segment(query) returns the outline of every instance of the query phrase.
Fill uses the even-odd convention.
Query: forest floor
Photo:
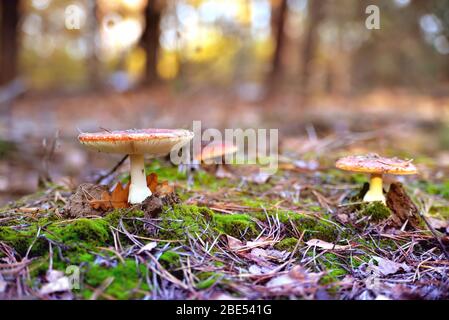
[[[425,121],[364,121],[364,131],[356,130],[361,118],[352,117],[350,126],[338,131],[333,126],[316,134],[317,125],[307,127],[307,135],[292,132],[281,136],[279,169],[272,175],[261,174],[256,166],[227,165],[225,171],[206,168],[193,172],[190,184],[187,175],[164,159],[148,162],[147,174],[156,173],[159,183],[155,195],[146,205],[127,208],[93,205],[107,188],[111,189],[118,182],[126,184],[129,178],[125,164],[105,181],[107,187],[90,184],[43,181],[37,191],[0,207],[0,299],[339,299],[449,299],[449,165],[447,124]],[[335,161],[341,156],[372,152],[412,159],[419,170],[419,175],[403,177],[386,177],[385,186],[401,184],[408,196],[394,198],[388,207],[378,204],[368,205],[361,203],[367,176],[340,171],[334,167]],[[14,150],[5,147],[2,152],[12,159],[18,158]],[[405,218],[400,209],[414,213]],[[95,177],[82,179],[93,183]],[[326,121],[332,122],[331,114]]]
[[[300,161],[286,157],[275,175],[265,176],[252,167],[230,167],[225,179],[203,170],[195,173],[193,187],[188,187],[186,176],[168,162],[154,161],[147,169],[147,173],[156,173],[159,181],[168,180],[174,187],[179,199],[166,202],[160,212],[140,207],[98,210],[89,207],[89,200],[96,199],[91,184],[77,187],[87,194],[83,200],[73,198],[74,191],[58,185],[48,185],[35,194],[25,197],[2,209],[0,215],[0,295],[4,298],[46,298],[117,299],[145,298],[158,299],[278,298],[333,299],[404,299],[408,298],[439,299],[449,298],[448,261],[442,248],[449,245],[449,185],[437,167],[427,158],[416,159],[417,166],[432,168],[426,179],[422,175],[401,180],[408,193],[433,227],[435,234],[430,232],[424,221],[416,223],[394,219],[395,215],[383,206],[367,206],[360,204],[360,191],[367,178],[360,174],[350,174],[333,169],[333,161],[303,157]],[[67,279],[66,271],[70,265],[79,268],[80,288],[71,290],[65,286]],[[85,201],[83,213],[70,216],[77,201]],[[127,174],[121,174],[114,180],[126,182]]]

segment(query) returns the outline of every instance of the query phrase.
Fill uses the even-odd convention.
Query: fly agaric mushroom
[[[418,173],[416,167],[412,164],[412,160],[402,160],[395,157],[393,158],[385,158],[375,154],[366,154],[368,155],[350,156],[339,159],[336,163],[336,167],[342,170],[356,172],[362,172],[371,174],[369,191],[365,195],[363,199],[364,202],[382,201],[385,205],[386,201],[383,191],[383,174],[402,175],[410,175]]]
[[[213,172],[218,176],[224,177],[229,176],[229,172],[226,172],[225,167],[225,157],[232,154],[236,153],[239,149],[233,143],[217,141],[214,141],[202,147],[201,151],[195,156],[195,160],[199,162],[202,166],[205,171]],[[189,174],[189,185],[192,183]]]
[[[137,204],[141,203],[152,194],[146,183],[146,179],[144,163],[144,155],[146,154],[153,158],[166,155],[175,147],[181,147],[193,138],[193,133],[187,130],[179,129],[135,129],[131,130],[90,133],[83,133],[78,136],[80,143],[91,149],[95,150],[99,152],[125,154],[129,155],[130,159],[130,176],[131,180],[130,184],[128,202],[131,204]]]
[[[236,153],[238,149],[235,145],[231,143],[218,141],[215,141],[210,143],[203,147],[200,153],[196,156],[196,160],[206,163],[210,162],[218,164],[223,162],[215,162],[215,160],[222,161],[225,156]]]

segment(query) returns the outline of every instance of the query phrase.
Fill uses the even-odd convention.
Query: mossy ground
[[[363,217],[363,216],[367,217],[372,221],[376,222],[384,220],[391,216],[392,213],[390,209],[385,205],[381,202],[377,202],[373,202],[365,204],[360,205],[359,215]]]
[[[110,212],[103,216],[66,220],[55,212],[62,209],[64,203],[54,203],[54,207],[36,214],[20,213],[19,207],[27,203],[29,197],[4,210],[0,226],[0,241],[10,247],[19,261],[27,255],[32,261],[29,266],[29,285],[36,291],[45,283],[45,275],[52,262],[53,269],[64,271],[70,265],[79,266],[81,273],[81,288],[73,291],[75,298],[84,299],[95,297],[99,299],[138,299],[146,297],[165,298],[157,287],[168,283],[160,279],[165,271],[182,282],[188,277],[196,291],[207,292],[217,287],[221,290],[230,290],[228,284],[231,279],[243,285],[249,284],[239,277],[239,273],[248,273],[249,268],[254,262],[231,250],[226,243],[226,235],[236,238],[244,244],[248,241],[254,241],[260,236],[278,239],[264,249],[292,252],[296,248],[293,262],[306,265],[310,271],[322,273],[319,284],[328,290],[329,294],[338,295],[341,280],[369,262],[373,254],[381,255],[387,250],[394,251],[408,241],[386,239],[375,233],[361,236],[351,223],[343,224],[336,217],[336,207],[328,206],[317,200],[316,194],[306,190],[297,198],[292,193],[275,191],[291,190],[289,185],[282,185],[282,176],[291,177],[292,173],[279,171],[274,179],[263,185],[248,183],[241,185],[238,181],[230,179],[219,179],[206,172],[195,173],[193,187],[187,189],[186,176],[175,168],[155,160],[146,170],[156,173],[160,180],[176,181],[178,185],[177,191],[183,202],[170,206],[165,206],[158,217],[148,218],[141,210],[121,209]],[[363,175],[344,175],[339,171],[329,170],[319,174],[317,178],[328,183],[349,183],[360,185],[367,180]],[[355,212],[357,217],[369,215],[371,225],[381,222],[392,213],[382,204],[375,203],[361,207]],[[304,243],[312,239],[318,239],[335,244],[344,245],[350,243],[358,250],[338,252],[308,246]],[[445,183],[428,187],[428,192],[446,198]],[[430,212],[448,215],[445,205],[437,203]],[[151,241],[157,242],[155,248],[147,252],[140,252],[140,247]],[[317,186],[316,191],[328,197],[335,195],[327,189]],[[316,182],[317,176],[309,175],[304,183]],[[47,197],[44,192],[33,196],[34,201]],[[348,199],[357,195],[357,188],[347,195]],[[0,258],[5,258],[5,251],[0,251]]]

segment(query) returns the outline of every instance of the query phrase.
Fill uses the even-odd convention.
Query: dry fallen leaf
[[[240,250],[244,247],[243,242],[238,239],[228,235],[226,235],[229,249],[232,251],[236,251]]]
[[[109,209],[110,207],[110,200],[111,198],[108,192],[107,191],[103,191],[105,192],[102,192],[101,197],[99,200],[95,199],[90,201],[90,203],[93,209],[97,209],[95,210],[101,209],[105,211]]]
[[[449,221],[435,218],[433,217],[426,217],[431,226],[435,229],[444,229],[448,227],[449,227]]]
[[[251,256],[258,258],[261,258],[265,260],[281,261],[285,261],[288,257],[290,253],[286,251],[281,251],[273,249],[269,249],[255,248],[251,250]]]
[[[20,211],[24,213],[35,213],[39,212],[40,208],[36,207],[22,207],[18,209]]]
[[[268,291],[273,294],[278,293],[287,293],[292,294],[303,295],[309,293],[313,294],[316,290],[317,284],[321,277],[321,273],[310,273],[302,267],[298,265],[294,267],[286,274],[281,275],[273,278],[267,282],[265,286]]]
[[[157,246],[157,242],[150,242],[144,246],[141,248],[140,248],[138,252],[139,254],[145,251],[151,252],[149,251],[151,251]]]
[[[270,238],[266,237],[261,237],[254,241],[247,241],[245,245],[242,241],[241,241],[231,236],[227,235],[228,243],[229,246],[232,251],[240,251],[238,252],[247,251],[256,248],[263,248],[276,243],[278,241],[274,241]]]
[[[40,294],[44,295],[59,292],[69,291],[70,289],[70,282],[68,278],[66,277],[62,277],[55,281],[44,285],[42,287],[39,291]]]
[[[260,172],[257,172],[245,177],[245,180],[251,182],[258,184],[263,184],[267,182],[270,178],[272,175],[272,174],[262,171],[258,171]]]
[[[152,193],[156,192],[158,184],[158,178],[157,174],[153,173],[151,173],[151,174],[147,176],[146,181],[147,181],[147,185],[150,189]]]
[[[377,266],[370,262],[370,267],[382,275],[386,276],[388,275],[397,273],[402,268],[405,272],[409,272],[411,269],[407,264],[403,263],[398,263],[390,260],[375,256],[373,256],[373,260],[377,261]]]
[[[316,239],[312,239],[308,241],[305,243],[309,246],[313,246],[321,248],[327,250],[346,250],[351,248],[351,245],[346,245],[344,246],[340,245],[336,245],[322,240]]]
[[[0,293],[2,293],[6,291],[7,285],[6,280],[5,282],[1,274],[0,275]]]
[[[225,178],[229,178],[230,179],[234,178],[234,175],[227,169],[223,166],[218,166],[217,171],[216,169],[215,175],[216,177],[221,179]]]
[[[115,187],[111,193],[104,191],[101,195],[101,199],[94,199],[90,201],[90,205],[95,209],[100,209],[106,211],[112,209],[128,208],[129,206],[128,199],[130,183],[128,183],[124,188],[121,183],[117,183]],[[152,173],[146,177],[148,187],[149,187],[152,192],[159,196],[163,196],[174,192],[174,188],[166,181],[161,182],[163,183],[158,184],[158,176],[154,173]]]
[[[168,181],[164,181],[156,187],[155,194],[156,194],[160,197],[170,194],[174,193],[174,187],[170,185],[169,185]]]
[[[246,246],[246,247],[251,248],[262,247],[266,247],[270,245],[272,245],[278,242],[271,239],[272,238],[261,236],[263,237],[259,237],[256,241],[247,241]]]
[[[248,269],[248,271],[250,274],[259,275],[266,274],[272,271],[274,269],[272,268],[268,268],[264,266],[260,266],[256,264],[252,264]]]
[[[91,206],[95,209],[99,209],[100,208],[105,211],[111,209],[127,208],[129,206],[128,201],[129,187],[129,183],[124,189],[121,183],[117,183],[114,189],[110,195],[107,191],[102,193],[101,199],[95,200],[90,201]]]
[[[70,283],[69,279],[66,277],[62,271],[53,270],[49,270],[47,273],[46,278],[48,282],[48,283],[44,284],[39,291],[39,293],[43,295],[50,294],[58,292],[70,291],[71,290]]]

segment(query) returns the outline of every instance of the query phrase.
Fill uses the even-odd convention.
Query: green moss
[[[128,259],[123,263],[117,264],[117,266],[109,268],[94,264],[83,274],[85,283],[92,287],[96,288],[104,283],[106,279],[110,278],[113,279],[112,283],[107,287],[104,293],[113,297],[121,300],[141,297],[143,293],[139,293],[138,290],[148,290],[148,285],[142,281],[145,277],[147,270],[144,264],[136,265],[136,261]],[[83,298],[89,298],[93,292],[89,288],[85,288],[82,292]]]
[[[114,281],[105,289],[104,293],[117,299],[125,299],[138,298],[142,297],[143,293],[137,290],[149,290],[148,285],[141,279],[145,279],[145,275],[147,268],[142,264],[136,265],[135,261],[130,259],[125,259],[125,263],[120,263],[116,260],[112,259],[115,255],[102,254],[103,258],[109,260],[111,265],[107,266],[96,264],[96,258],[95,254],[87,252],[87,250],[82,248],[78,248],[75,250],[64,251],[64,261],[62,261],[60,256],[54,253],[53,258],[53,268],[64,272],[69,265],[78,265],[81,269],[81,291],[74,290],[74,293],[80,297],[89,299],[95,289],[104,283],[106,279],[110,278]],[[34,260],[30,268],[31,283],[38,287],[42,284],[40,278],[44,276],[48,270],[49,266],[49,257],[47,256]]]
[[[441,147],[446,150],[449,150],[449,123],[446,123],[440,126],[438,134],[440,142]]]
[[[438,195],[444,198],[449,199],[449,180],[442,183],[437,184],[431,183],[429,182],[425,183],[425,189],[427,193],[434,195]]]
[[[212,272],[203,272],[196,275],[200,281],[196,283],[195,287],[200,290],[202,290],[210,288],[222,278],[222,275]]]
[[[159,181],[179,181],[186,180],[186,174],[178,171],[178,167],[173,165],[169,162],[165,162],[162,160],[152,160],[150,164],[145,167],[145,171],[146,175],[153,173],[157,174]],[[130,178],[129,174],[124,174],[120,177],[120,181],[125,184],[129,182],[129,178]]]
[[[34,279],[37,277],[44,276],[47,271],[49,267],[48,257],[45,256],[34,260],[30,265],[29,269],[29,273],[31,278]]]
[[[48,251],[48,245],[46,240],[42,238],[36,238],[38,230],[36,226],[32,226],[24,229],[16,229],[9,227],[0,227],[0,241],[5,243],[14,249],[19,255],[23,257],[29,249],[31,245],[33,245],[30,251],[30,257],[43,254]]]
[[[350,179],[352,183],[353,182],[357,184],[363,185],[364,183],[368,182],[368,179],[366,174],[359,173],[355,173],[355,174],[350,175]]]
[[[310,205],[312,206],[308,206],[307,209],[314,212],[322,212],[323,210],[324,209],[317,205]]]
[[[316,217],[291,211],[279,211],[277,212],[268,212],[268,215],[278,219],[285,227],[288,235],[291,237],[297,236],[292,225],[292,223],[299,233],[304,232],[304,240],[308,240],[313,238],[317,238],[322,240],[331,242],[336,240],[338,237],[340,232],[338,229],[337,225],[323,219],[320,219]],[[266,213],[256,213],[255,216],[264,222],[266,219]]]
[[[331,168],[326,171],[327,178],[334,181],[337,180],[347,179],[348,177],[347,173],[346,173],[343,171],[335,168]]]
[[[208,226],[208,221],[212,220],[213,213],[211,210],[205,207],[192,206],[180,204],[177,204],[172,207],[165,207],[161,216],[162,220],[160,224],[159,236],[163,239],[170,239],[185,240],[187,234],[198,235],[202,233]]]
[[[206,236],[215,237],[221,233],[227,234],[236,237],[252,238],[258,235],[257,225],[250,216],[242,214],[236,214],[232,215],[226,214],[217,214],[205,207],[200,207],[193,205],[188,205],[178,204],[172,207],[165,207],[161,216],[162,220],[160,225],[159,236],[164,239],[171,239],[184,240],[188,234],[199,236]]]
[[[398,246],[403,246],[406,242],[407,241],[394,240],[386,238],[380,237],[377,238],[371,237],[360,238],[356,241],[360,244],[361,247],[365,247],[369,248],[368,252],[376,252],[380,249],[379,248],[385,251],[394,251],[398,249]],[[371,257],[369,257],[368,262],[370,258],[371,260]]]
[[[60,235],[62,240],[67,243],[74,243],[78,244],[81,242],[87,243],[91,245],[103,245],[109,242],[111,236],[109,230],[109,226],[108,222],[102,219],[88,219],[82,218],[74,221],[64,227],[59,227],[56,232]]]
[[[360,255],[354,256],[352,254],[349,258],[349,260],[350,264],[353,269],[357,269],[358,268],[364,263],[368,263],[372,258],[371,256],[364,254]]]
[[[246,196],[239,200],[243,206],[245,206],[257,209],[265,208],[269,205],[266,204],[269,204],[266,200],[254,197],[250,198]]]
[[[15,249],[17,253],[21,256],[25,255],[29,247],[33,244],[30,253],[30,257],[40,256],[48,252],[48,243],[47,239],[55,241],[66,247],[65,250],[81,248],[87,248],[91,249],[98,246],[106,246],[110,243],[112,239],[110,231],[110,226],[117,227],[121,218],[127,230],[132,233],[139,234],[144,232],[144,222],[134,218],[144,216],[143,211],[137,211],[117,210],[102,218],[94,219],[80,218],[72,221],[58,222],[54,215],[48,215],[41,217],[36,221],[32,219],[24,219],[22,222],[23,227],[19,228],[10,226],[4,226],[0,227],[0,240]],[[36,238],[40,227],[40,237]],[[127,237],[123,236],[123,241],[128,241]]]
[[[341,280],[344,276],[348,274],[348,271],[342,267],[344,263],[341,258],[336,255],[332,253],[326,253],[319,257],[318,261],[323,267],[323,271],[325,271],[325,275],[323,275],[319,282],[322,285],[327,285],[329,293],[334,294],[338,292],[339,286],[334,284]]]
[[[156,173],[158,177],[158,180],[162,181],[163,180],[173,181],[184,180],[186,179],[186,174],[178,171],[178,167],[174,166],[170,163],[166,163],[159,160],[153,160],[146,168],[146,173],[147,175],[151,173]]]
[[[4,157],[9,153],[17,149],[14,143],[0,139],[0,157]]]
[[[179,265],[180,260],[180,256],[178,253],[171,251],[166,251],[159,257],[159,261],[164,262],[170,266]]]
[[[215,224],[216,229],[222,233],[230,235],[238,238],[243,237],[251,239],[257,236],[258,232],[256,227],[256,223],[252,220],[250,216],[243,214],[213,214],[213,221]]]
[[[333,283],[339,280],[334,277],[334,276],[327,274],[326,274],[322,276],[319,282],[319,284],[324,285],[328,285]]]
[[[430,210],[430,214],[444,219],[449,219],[449,206],[445,204],[436,204],[432,206]]]
[[[361,209],[359,210],[359,214],[363,216],[367,216],[372,218],[371,219],[372,221],[377,222],[386,219],[391,216],[391,210],[381,202],[379,201],[375,201],[377,202],[372,202],[365,204],[365,203],[361,205]]]
[[[322,240],[331,242],[337,240],[339,233],[335,225],[325,221],[314,218],[308,217],[304,217],[296,220],[295,223],[299,231],[301,232],[305,231],[304,239],[307,240],[311,238],[317,238]]]
[[[288,237],[275,244],[274,247],[276,249],[282,251],[286,250],[287,251],[292,252],[296,246],[298,242],[298,239],[292,237]]]
[[[145,233],[144,227],[145,223],[141,220],[135,218],[145,218],[145,213],[140,210],[117,209],[112,212],[106,215],[103,219],[111,226],[118,227],[121,221],[124,226],[128,232],[135,234],[140,234]],[[126,237],[122,237],[125,239]]]
[[[37,224],[29,227],[23,230],[13,230],[12,228],[2,227],[0,231],[0,239],[3,239],[13,247],[22,255],[23,255],[34,240],[33,248],[30,253],[33,255],[39,255],[48,252],[48,244],[45,238],[47,238],[75,248],[99,246],[107,244],[110,239],[109,226],[107,222],[101,219],[83,219],[85,218],[72,221],[66,224],[58,224],[54,223],[47,226],[41,230],[40,237],[35,241],[37,230]]]
[[[121,220],[128,215],[128,214],[127,210],[117,209],[107,214],[103,219],[111,225],[114,226],[118,226],[120,221]]]
[[[194,173],[194,189],[203,190],[207,185],[207,189],[211,191],[217,191],[223,188],[231,186],[229,180],[227,179],[219,179],[215,176],[205,171],[201,170],[199,171]]]

